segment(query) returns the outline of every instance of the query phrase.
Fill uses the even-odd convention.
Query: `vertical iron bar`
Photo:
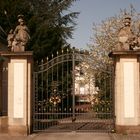
[[[38,97],[39,98],[38,94],[39,96],[39,90],[38,77],[39,76],[37,72],[36,74],[36,83],[35,87],[36,85],[35,94],[35,98],[36,102],[35,100],[36,108],[36,112],[37,126],[37,130],[39,130],[39,124],[38,119],[39,121],[39,114],[38,116],[39,111],[39,107],[38,102],[39,104],[38,100],[39,101]]]
[[[42,87],[41,92],[41,101],[40,99],[41,103],[41,114],[40,118],[41,120],[44,119],[44,109],[43,104],[44,100],[43,97],[44,99],[43,93],[44,87],[43,74],[43,69],[44,69],[43,65],[44,61],[42,59],[41,64],[41,71],[42,69],[41,76],[41,89]],[[41,125],[41,131],[43,128],[43,122]]]
[[[47,77],[46,75],[47,79],[46,85],[47,83],[46,91],[47,89],[46,94],[47,94],[46,98],[47,106],[46,111],[47,115],[46,113],[46,117],[47,121],[49,118],[49,114],[48,116],[49,110],[51,108],[48,107],[49,97],[48,95],[49,91],[49,81],[48,68],[48,63],[49,65],[48,60],[48,56],[47,59],[47,64],[46,62],[47,68],[47,73],[46,71]],[[45,130],[47,125],[48,128],[48,123],[46,123]]]
[[[35,73],[33,71],[33,92],[32,101],[33,105],[32,106],[33,110],[32,111],[32,129],[34,132],[35,128],[34,130],[35,126]]]
[[[37,96],[38,92],[37,89],[38,91],[37,86],[38,88],[37,81],[38,81],[37,78],[37,73],[34,73],[33,76],[33,84],[34,82],[33,87],[34,85],[33,90],[34,88],[33,95],[33,131],[39,128],[38,127],[36,124],[38,124],[36,122],[36,118],[38,111],[37,112],[38,109],[38,105],[37,107],[38,103],[37,98],[38,100]]]
[[[36,114],[37,118],[36,117],[37,121],[40,119],[39,118],[39,114],[38,116],[39,110],[38,102],[39,104],[38,100],[39,101],[38,97],[39,99],[39,90],[38,77],[38,73],[36,73],[36,92],[35,90],[36,98],[35,96],[36,100],[36,103],[35,101],[36,106],[36,110],[37,116]],[[37,122],[37,130],[39,130],[39,123]]]
[[[110,107],[111,105],[110,109],[109,114],[110,112],[110,120],[112,117],[112,106],[113,108],[112,104],[113,98],[112,99],[113,95],[112,97],[113,88],[112,87],[113,82],[112,79],[113,79],[112,75],[113,77],[112,72],[112,67],[110,67],[110,73],[109,71],[110,76],[109,74],[110,78]]]
[[[59,77],[58,68],[58,63],[59,65],[58,60],[58,51],[57,54],[57,67],[56,65],[57,69],[57,81],[56,79],[57,83],[56,82],[57,86],[56,84],[57,88],[56,86],[57,89],[57,94],[59,94],[59,78],[58,75]],[[60,106],[57,106],[56,109],[56,119],[58,120],[59,119],[58,108]],[[59,96],[60,96],[61,95],[59,95]],[[61,99],[62,101],[62,98]]]
[[[63,83],[64,85],[64,61],[63,48],[62,50],[62,97],[63,95],[64,90],[63,87],[64,89]],[[64,114],[64,103],[62,99],[62,111]]]
[[[51,76],[52,80],[51,78],[51,97],[53,92],[54,89],[53,89],[55,85],[54,80],[53,82],[54,78],[54,76],[53,78],[54,74],[53,71],[54,73],[53,68],[54,64],[53,66],[53,60],[52,62],[51,66],[52,64],[52,68],[51,71],[52,69],[51,74],[52,78]],[[51,118],[50,119],[54,120],[54,106],[52,106],[51,109]],[[53,123],[52,124],[53,120],[50,125],[54,124]],[[52,60],[53,58],[53,53],[52,55]]]
[[[107,94],[108,94],[108,91],[107,91],[108,89],[107,88],[108,88],[108,86],[107,87],[108,73],[106,72],[103,75],[105,77],[104,79],[106,80],[104,81],[104,88],[106,89],[104,91],[105,91],[105,97],[104,97],[105,102],[104,103],[105,103],[105,106],[102,107],[103,108],[103,111],[102,112],[103,112],[103,115],[102,115],[104,119],[107,119],[107,105],[106,104],[107,103]],[[110,88],[110,85],[109,85],[109,88]],[[109,94],[110,94],[110,93]],[[110,95],[109,95],[110,96]]]
[[[68,82],[69,78],[68,80],[69,76],[68,78],[69,74],[69,63],[68,58],[69,60],[68,56],[69,58],[68,53],[68,48],[67,50],[67,74],[66,75],[67,79],[67,83],[66,87],[67,85],[66,90],[66,94],[67,102],[66,113],[66,117],[68,117],[69,103],[69,89],[68,91],[69,87]]]
[[[78,58],[78,65],[79,65],[77,71],[78,75],[77,73],[76,77],[78,80],[78,88],[77,86],[78,94],[77,92],[78,96],[78,103],[75,103],[79,105],[78,106],[79,110],[81,110],[80,106],[81,102],[80,103],[81,96],[81,92],[80,88],[81,90],[80,86],[81,88],[81,83],[79,82],[81,77],[81,71],[80,73],[81,69],[81,66],[79,64],[81,64],[83,60],[80,60],[80,55],[81,57],[80,53],[80,49],[79,51]],[[78,111],[78,115],[82,114],[81,113],[81,111]],[[78,119],[78,121],[79,121],[79,120]]]
[[[75,53],[73,49],[72,58],[72,105],[73,109],[72,107],[73,114],[72,117],[73,115],[73,120],[75,120]]]

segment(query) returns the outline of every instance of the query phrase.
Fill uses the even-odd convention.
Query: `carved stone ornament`
[[[117,44],[116,49],[120,51],[125,50],[133,50],[138,49],[140,45],[140,41],[138,40],[140,40],[139,36],[134,34],[131,28],[131,17],[129,16],[125,16],[124,21],[123,20],[124,25],[119,31],[118,35],[118,39],[119,43]]]
[[[21,52],[25,51],[25,47],[26,47],[29,40],[30,39],[29,30],[25,23],[23,18],[25,17],[22,15],[18,15],[18,19],[19,25],[16,26],[15,30],[11,29],[7,37],[8,45],[9,49],[13,52]]]

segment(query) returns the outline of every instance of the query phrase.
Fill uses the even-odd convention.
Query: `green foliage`
[[[75,24],[75,20],[74,19],[78,17],[79,12],[72,12],[68,13],[68,10],[76,0],[1,0],[0,3],[0,16],[1,14],[0,21],[0,38],[6,42],[6,38],[8,33],[11,28],[15,29],[15,28],[17,24],[17,15],[22,14],[25,16],[25,20],[27,25],[28,26],[30,31],[31,39],[28,45],[27,50],[33,50],[34,52],[34,57],[36,60],[41,59],[55,52],[63,47],[68,45],[66,41],[66,39],[72,37],[72,32],[74,29]]]

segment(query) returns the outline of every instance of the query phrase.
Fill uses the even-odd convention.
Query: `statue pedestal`
[[[32,110],[31,106],[32,100],[31,95],[32,97],[32,52],[10,52],[6,52],[1,54],[2,56],[7,58],[9,59],[8,66],[8,133],[12,134],[13,135],[26,135],[30,133],[31,133],[31,114]]]
[[[116,51],[111,54],[111,57],[114,58],[115,66],[115,86],[114,84],[115,90],[115,105],[116,125],[116,131],[119,133],[140,133],[140,85],[140,51]]]

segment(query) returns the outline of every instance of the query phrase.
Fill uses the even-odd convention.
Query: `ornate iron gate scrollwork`
[[[85,53],[87,52],[75,51],[74,50],[69,52],[63,53],[63,52],[55,57],[50,60],[47,59],[42,61],[36,65],[34,75],[34,95],[33,126],[33,132],[40,131],[46,131],[50,132],[63,131],[101,131],[105,132],[105,131],[109,132],[114,130],[114,116],[113,93],[112,79],[113,77],[112,70],[104,70],[97,74],[92,74],[87,61],[91,59],[89,54]]]

